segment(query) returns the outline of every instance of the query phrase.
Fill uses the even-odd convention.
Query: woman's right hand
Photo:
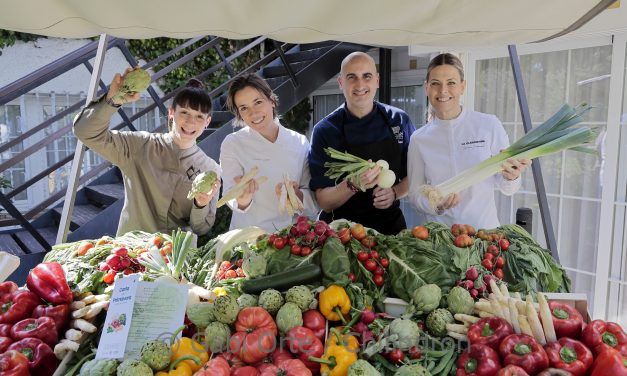
[[[437,211],[440,212],[449,209],[458,205],[460,201],[460,197],[458,193],[454,193],[449,195],[440,201],[437,206]]]
[[[115,105],[119,105],[136,101],[140,98],[140,93],[135,91],[132,95],[130,94],[125,94],[121,99],[115,95],[119,92],[120,87],[123,85],[125,75],[137,68],[132,68],[128,67],[125,71],[123,75],[116,73],[110,85],[109,90],[106,96],[106,100],[116,97],[114,101]]]
[[[246,209],[250,204],[253,198],[254,193],[258,190],[259,187],[255,179],[251,179],[248,183],[246,188],[241,195],[237,197],[238,209],[242,210]],[[235,176],[234,180],[236,184],[241,180],[242,176]]]

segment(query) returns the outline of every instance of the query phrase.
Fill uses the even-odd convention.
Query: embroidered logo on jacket
[[[397,140],[398,143],[400,144],[404,143],[404,134],[400,126],[392,126],[391,128],[394,135]]]
[[[473,140],[469,141],[465,141],[461,143],[462,148],[466,149],[473,148],[482,148],[486,146],[486,141],[484,140]]]
[[[192,180],[201,173],[201,170],[199,169],[195,169],[194,166],[190,166],[186,171],[186,174],[189,180]]]

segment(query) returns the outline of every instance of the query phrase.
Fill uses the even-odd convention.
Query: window
[[[566,268],[573,282],[573,291],[587,293],[591,304],[593,296],[600,208],[601,181],[600,164],[595,156],[567,151],[540,160],[557,241],[561,264]],[[520,57],[522,71],[533,125],[538,125],[559,109],[563,103],[575,105],[585,102],[594,107],[584,118],[585,125],[591,125],[602,131],[606,128],[609,93],[609,75],[611,66],[612,46],[597,46],[593,47],[524,55]],[[502,122],[512,142],[524,134],[509,58],[495,58],[476,61],[475,109],[482,112],[495,114]],[[530,171],[525,173],[521,190],[511,198],[497,194],[497,206],[501,223],[514,223],[516,208],[529,206],[534,212],[533,236],[542,244],[546,244],[537,201],[533,177]]]
[[[21,109],[19,105],[2,105],[0,108],[0,146],[1,146],[14,139],[18,138],[22,133],[20,125],[21,121]],[[20,186],[26,181],[25,168],[25,162],[22,161],[1,172],[0,175],[10,182],[13,188]],[[22,141],[17,144],[0,153],[0,161],[5,162],[21,152],[24,149]],[[28,200],[28,195],[26,190],[21,192],[13,198],[14,201],[21,200]],[[3,194],[11,191],[11,188],[2,189]]]

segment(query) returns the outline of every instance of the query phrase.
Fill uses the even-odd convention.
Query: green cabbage
[[[286,333],[291,329],[295,327],[303,325],[303,320],[301,310],[296,304],[289,302],[283,305],[279,310],[276,316],[276,323],[279,330],[282,334]]]
[[[413,292],[413,301],[417,314],[428,314],[439,306],[442,294],[439,286],[435,284],[428,284],[422,286]]]
[[[208,193],[212,188],[214,184],[217,179],[217,174],[213,170],[208,172],[204,172],[196,176],[192,184],[191,189],[186,197],[191,200],[198,193]]]
[[[229,326],[223,323],[215,321],[211,323],[206,327],[205,332],[205,336],[207,343],[210,352],[217,353],[221,353],[227,349],[231,333]]]
[[[463,314],[471,314],[473,311],[475,302],[468,291],[462,287],[458,286],[452,288],[447,297],[448,309],[454,314],[460,313]]]
[[[295,303],[301,310],[303,312],[310,309],[310,305],[315,298],[314,295],[308,287],[303,285],[291,287],[286,293],[286,302]]]

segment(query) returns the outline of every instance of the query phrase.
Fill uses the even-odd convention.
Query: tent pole
[[[66,241],[75,201],[85,149],[83,143],[78,139],[72,164],[60,222],[56,240],[56,244],[64,243]],[[107,34],[101,34],[99,41],[97,53],[95,59],[93,72],[92,73],[86,100],[86,105],[96,99],[101,75],[107,49],[108,39]]]
[[[559,255],[556,243],[555,234],[553,226],[544,183],[540,164],[537,159],[532,165],[532,169],[537,197],[541,216],[543,223],[543,227],[547,245],[554,259],[559,263]],[[508,48],[514,78],[524,129],[526,133],[532,130],[532,125],[527,98],[521,71],[519,58],[515,45],[509,45]]]

